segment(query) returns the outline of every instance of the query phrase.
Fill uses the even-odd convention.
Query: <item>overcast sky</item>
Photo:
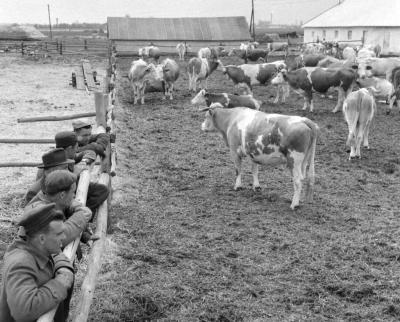
[[[85,22],[92,22],[105,23],[108,16],[155,17],[188,17],[195,16],[199,17],[214,16],[245,16],[250,22],[251,0],[0,0],[0,23],[48,23],[47,3],[50,5],[52,24],[56,24],[56,17],[60,23]],[[336,4],[339,0],[254,0],[255,6],[255,21],[264,20],[270,20],[272,13],[272,20],[274,24],[287,24],[305,22],[326,9]]]

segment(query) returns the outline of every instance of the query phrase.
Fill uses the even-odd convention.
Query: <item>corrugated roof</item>
[[[149,41],[156,40],[172,40],[181,41],[186,40],[191,41],[196,40],[200,41],[237,40],[250,40],[250,36],[248,24],[244,16],[236,17],[218,17],[156,18],[139,18],[117,17],[107,17],[109,39],[116,40],[145,40]]]
[[[12,24],[11,24],[0,24],[0,39],[15,40],[39,40],[45,38],[47,37],[33,26],[26,25]]]
[[[382,1],[376,0],[345,0],[345,1],[329,9],[307,22],[303,26],[304,28],[315,27],[387,27],[400,26],[400,21],[399,17],[400,11],[400,0],[386,0]]]

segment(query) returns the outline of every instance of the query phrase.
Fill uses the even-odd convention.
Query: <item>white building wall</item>
[[[340,27],[333,28],[333,27],[325,28],[304,28],[304,43],[315,42],[319,39],[321,41],[325,38],[326,41],[331,41],[348,42],[349,44],[360,45],[365,31],[366,33],[365,44],[379,44],[382,48],[382,53],[385,54],[396,53],[400,54],[400,27],[357,27],[350,27],[346,28]],[[351,31],[351,39],[349,39],[349,31]]]

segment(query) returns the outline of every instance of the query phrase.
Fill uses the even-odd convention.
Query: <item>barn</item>
[[[191,52],[197,52],[199,48],[210,46],[217,46],[221,44],[227,48],[236,47],[242,42],[251,40],[248,24],[244,16],[238,16],[234,17],[218,17],[152,18],[107,17],[108,38],[109,38],[119,54],[136,54],[139,48],[151,44],[159,47],[162,52],[169,53],[175,52],[176,45],[180,42],[185,42],[191,46]]]
[[[397,17],[400,12],[400,0],[385,0],[384,3],[376,0],[345,0],[310,20],[303,25],[304,31],[304,42],[306,43],[324,39],[328,41],[348,42],[360,45],[364,39],[364,44],[379,44],[382,48],[382,54],[386,54],[393,55],[400,54],[400,19]]]

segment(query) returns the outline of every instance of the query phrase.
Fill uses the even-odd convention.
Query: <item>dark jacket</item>
[[[81,152],[86,150],[90,150],[94,151],[98,155],[99,155],[103,157],[105,155],[105,151],[107,147],[110,142],[110,138],[109,134],[101,133],[96,135],[91,135],[90,139],[88,144],[84,145],[79,145],[78,148],[77,152]]]

